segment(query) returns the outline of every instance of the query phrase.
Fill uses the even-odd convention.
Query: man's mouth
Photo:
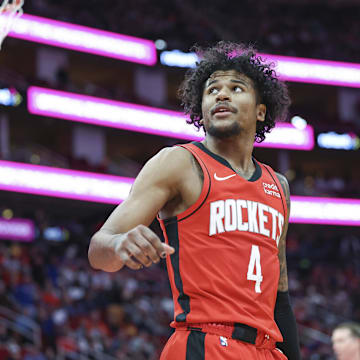
[[[233,108],[229,106],[225,105],[218,105],[211,111],[212,115],[220,114],[227,115],[235,112]]]

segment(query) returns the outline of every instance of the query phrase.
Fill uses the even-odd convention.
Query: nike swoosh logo
[[[229,179],[235,176],[237,175],[235,174],[234,174],[224,177],[218,177],[216,173],[214,175],[215,180],[222,181]]]

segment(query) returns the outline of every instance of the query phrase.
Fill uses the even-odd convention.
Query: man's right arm
[[[178,148],[168,148],[162,150],[147,163],[141,171],[135,181],[127,199],[116,208],[98,232],[94,234],[91,240],[88,253],[89,262],[93,268],[111,272],[119,271],[124,265],[135,270],[159,261],[163,257],[174,252],[173,248],[161,242],[158,236],[148,227],[165,204],[179,194],[180,183],[187,167],[191,165],[190,158],[186,150]]]

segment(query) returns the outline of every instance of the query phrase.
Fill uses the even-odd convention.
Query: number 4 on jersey
[[[257,293],[261,293],[260,285],[263,280],[263,277],[261,271],[260,255],[259,246],[255,245],[252,245],[251,253],[248,268],[247,279],[256,282],[255,285],[255,292]]]

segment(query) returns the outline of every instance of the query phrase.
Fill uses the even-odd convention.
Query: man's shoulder
[[[285,175],[279,172],[274,170],[272,167],[267,164],[261,164],[263,165],[267,166],[266,167],[271,169],[276,176],[281,185],[282,188],[286,197],[287,198],[288,198],[290,193],[288,180],[287,179]]]
[[[171,189],[172,194],[177,193],[179,187],[184,181],[189,174],[192,165],[191,158],[191,154],[185,149],[178,146],[168,147],[162,149],[156,154],[148,160],[136,178],[134,186],[138,188],[140,183],[141,192],[152,187]]]
[[[285,175],[283,175],[283,174],[276,171],[275,172],[275,173],[280,182],[282,186],[284,186],[288,188],[289,186],[288,181]]]
[[[143,170],[147,169],[152,172],[152,176],[159,178],[164,178],[168,177],[173,179],[181,177],[186,173],[187,169],[191,169],[192,163],[192,156],[190,152],[184,148],[180,146],[174,146],[170,147],[166,147],[162,149],[154,156],[148,161]]]
[[[276,176],[283,188],[284,186],[288,188],[289,186],[288,181],[286,177],[286,176],[279,172],[275,170],[269,165],[261,162],[257,160],[258,162],[264,166],[272,171]]]
[[[169,165],[167,166],[171,166],[175,163],[174,162],[178,165],[182,163],[183,162],[184,164],[190,160],[192,156],[190,152],[184,148],[180,146],[173,146],[171,147],[166,147],[160,150],[150,161],[155,161],[163,163]]]
[[[279,180],[280,183],[284,193],[285,194],[286,202],[288,209],[290,209],[290,189],[288,181],[285,175],[281,174],[282,173],[275,172],[276,175]]]

